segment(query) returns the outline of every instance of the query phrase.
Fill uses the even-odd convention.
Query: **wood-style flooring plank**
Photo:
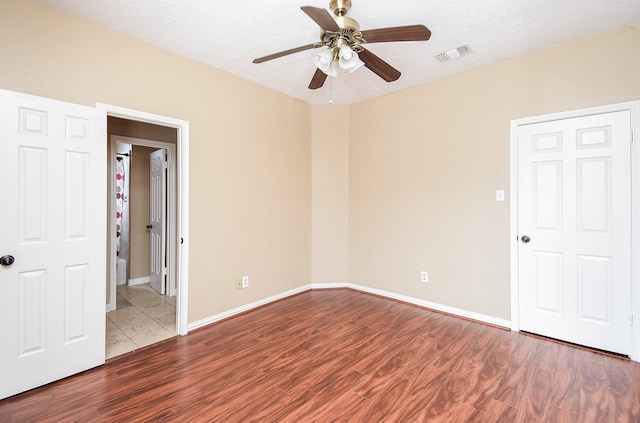
[[[560,348],[558,356],[557,363],[552,382],[552,389],[550,403],[550,409],[556,408],[563,411],[562,414],[578,416],[580,411],[580,385],[578,380],[580,372],[580,359],[581,351],[576,348]],[[558,410],[552,414],[561,414]]]
[[[518,342],[514,342],[513,348],[509,357],[507,369],[500,380],[497,388],[494,394],[494,398],[517,409],[521,408],[526,386],[525,382],[529,380],[535,371],[535,367],[529,366],[528,363],[532,362],[538,340],[532,337],[520,335],[522,337],[517,339]]]
[[[604,362],[604,356],[597,354],[586,354],[581,357],[580,390],[580,416],[583,421],[607,421],[607,418],[610,414],[611,400],[608,394],[608,382]]]
[[[408,366],[401,370],[402,375],[398,374],[397,377],[391,379],[376,395],[372,396],[366,404],[351,418],[350,423],[359,423],[382,422],[398,403],[404,401],[405,397],[425,368],[418,363],[414,365]]]
[[[634,386],[630,368],[630,363],[615,359],[605,357],[605,370],[607,375],[608,385],[608,394],[611,406],[610,410],[613,421],[622,421],[627,420],[640,422],[640,401],[638,395],[637,386]]]
[[[433,366],[429,366],[422,371],[407,394],[396,405],[387,415],[384,421],[386,423],[415,421],[423,414],[432,398],[450,377],[450,373],[445,370]]]
[[[484,412],[479,415],[477,422],[480,423],[515,422],[516,420],[518,410],[510,406],[495,399],[492,398],[484,402]]]
[[[537,367],[524,383],[525,387],[524,394],[517,418],[517,421],[527,422],[538,421],[545,421],[547,407],[550,400],[551,388],[551,383],[552,377],[550,372]]]
[[[350,389],[365,377],[358,372],[353,370],[349,370],[341,375],[333,384],[325,387],[320,391],[315,391],[316,395],[309,401],[294,412],[283,418],[282,423],[289,423],[308,422],[312,421],[331,407],[336,398],[342,397],[345,393],[356,394]],[[356,402],[360,403],[366,400],[360,396],[351,395]]]
[[[481,364],[478,373],[475,378],[471,381],[472,385],[465,395],[463,402],[483,411],[489,410],[494,405],[494,394],[498,387],[498,382],[505,374],[512,345],[511,339],[504,334],[493,332],[494,336],[487,334],[478,338],[477,345],[482,345],[481,349],[476,350],[469,354],[468,359]]]
[[[0,402],[0,422],[56,423],[141,422],[168,423],[178,422],[275,423],[348,422],[353,423],[462,422],[640,422],[640,363],[489,326],[351,290],[308,291],[218,323],[114,359],[102,366]]]

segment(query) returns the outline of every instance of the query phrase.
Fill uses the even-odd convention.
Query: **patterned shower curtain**
[[[115,188],[116,198],[116,256],[120,257],[120,242],[124,204],[124,191],[125,171],[123,160],[121,157],[117,157],[116,162]]]

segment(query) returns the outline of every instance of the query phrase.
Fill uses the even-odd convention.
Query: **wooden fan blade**
[[[312,89],[317,89],[322,87],[327,77],[327,74],[326,74],[319,69],[317,67],[316,70],[309,84],[308,88],[314,90]]]
[[[425,25],[410,25],[408,26],[392,27],[376,29],[361,31],[363,38],[369,43],[405,41],[425,41],[430,40],[431,32]]]
[[[329,12],[326,9],[309,6],[302,6],[301,10],[305,13],[320,26],[320,28],[326,31],[327,30],[336,32],[340,30],[340,28]]]
[[[266,56],[254,59],[252,63],[262,63],[274,59],[306,50],[318,47],[321,45],[317,43],[306,45],[276,53]]]
[[[401,72],[394,68],[386,62],[374,54],[367,50],[363,48],[359,55],[360,59],[364,62],[366,67],[386,81],[391,82],[397,80],[401,76]]]

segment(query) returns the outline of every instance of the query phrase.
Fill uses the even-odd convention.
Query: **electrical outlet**
[[[243,288],[242,283],[242,279],[240,278],[239,277],[236,281],[235,285],[235,289],[237,289],[238,290]]]
[[[424,271],[423,270],[420,274],[420,276],[421,282],[426,283],[429,281],[428,278],[428,272]]]
[[[249,287],[249,276],[243,276],[241,282],[241,286],[242,288],[246,288]]]

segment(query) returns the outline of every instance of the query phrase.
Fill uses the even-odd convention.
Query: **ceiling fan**
[[[327,76],[337,76],[338,67],[352,72],[360,67],[365,66],[385,81],[390,82],[397,80],[402,73],[376,55],[364,48],[363,44],[385,42],[410,41],[426,41],[430,39],[431,32],[425,25],[413,25],[383,28],[361,31],[358,22],[346,15],[352,4],[352,0],[330,0],[329,6],[335,15],[335,19],[326,9],[303,5],[300,9],[319,25],[321,29],[320,41],[254,59],[252,63],[261,63],[288,55],[311,49],[325,47],[315,58],[316,70],[309,84],[308,89],[317,89],[323,86]]]

